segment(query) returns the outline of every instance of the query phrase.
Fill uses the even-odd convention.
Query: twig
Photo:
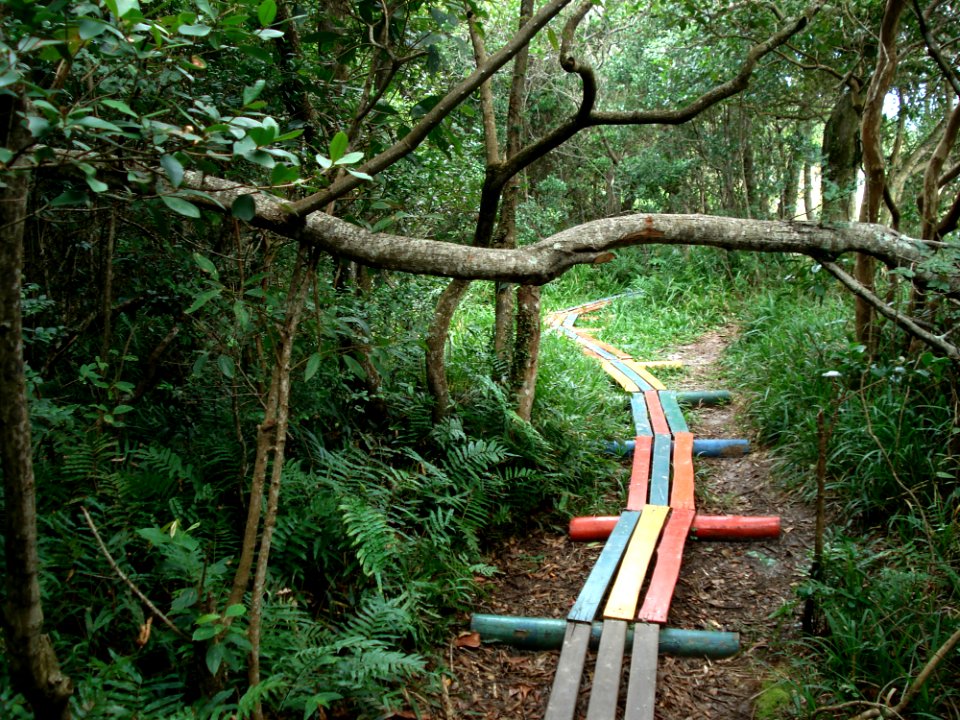
[[[150,610],[156,616],[180,638],[189,641],[192,639],[181,630],[162,612],[156,607],[136,585],[120,568],[112,556],[101,537],[88,511],[84,506],[79,506],[99,546],[101,551],[111,567],[131,590]]]

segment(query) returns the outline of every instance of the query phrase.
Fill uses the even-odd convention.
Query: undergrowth
[[[740,335],[727,357],[727,376],[749,395],[749,413],[762,442],[774,446],[782,475],[789,486],[811,500],[816,493],[814,469],[818,458],[817,413],[823,412],[829,434],[827,448],[827,490],[830,514],[820,575],[800,584],[796,603],[807,602],[815,610],[813,634],[786,641],[784,652],[793,658],[790,676],[785,682],[792,694],[795,716],[813,717],[818,707],[845,702],[878,702],[892,705],[960,622],[960,545],[956,376],[948,362],[927,352],[899,355],[902,337],[886,328],[880,351],[872,356],[851,340],[852,302],[829,291],[814,299],[803,277],[767,291],[744,311]],[[960,658],[953,651],[910,703],[911,718],[960,718]]]

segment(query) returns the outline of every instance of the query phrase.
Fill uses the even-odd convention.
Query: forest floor
[[[676,628],[739,631],[741,652],[730,659],[716,660],[660,656],[656,704],[656,720],[714,719],[737,720],[753,719],[755,698],[778,677],[778,648],[784,637],[798,633],[799,608],[784,609],[795,599],[794,587],[806,574],[814,527],[814,508],[778,486],[771,478],[771,457],[757,447],[743,458],[695,459],[698,510],[707,514],[781,515],[782,530],[780,539],[742,542],[688,542],[668,624]],[[450,641],[447,661],[451,672],[444,699],[444,718],[537,719],[543,718],[560,651],[526,651],[495,644],[474,647],[476,638],[466,628]],[[489,593],[475,612],[507,615],[564,618],[600,552],[602,543],[575,543],[548,527],[513,539],[495,550],[490,561],[502,572],[487,580]],[[667,384],[673,389],[718,389],[718,358],[735,333],[732,327],[708,333],[693,344],[677,348],[668,358],[683,361],[686,371],[681,379]],[[688,423],[696,437],[749,437],[736,401],[732,405],[688,411]],[[585,683],[589,683],[593,652],[588,656]],[[577,717],[583,717],[586,702],[581,702]],[[624,677],[630,664],[626,655]]]

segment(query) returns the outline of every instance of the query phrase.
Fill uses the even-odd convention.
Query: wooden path
[[[780,530],[778,518],[704,518],[696,513],[694,479],[694,438],[686,424],[677,393],[669,391],[650,371],[667,363],[640,363],[620,350],[595,338],[589,330],[575,327],[579,318],[612,302],[616,298],[607,298],[549,315],[548,325],[578,343],[585,353],[598,359],[603,370],[629,394],[635,432],[631,475],[625,509],[618,517],[573,519],[570,536],[576,536],[575,527],[581,528],[583,539],[607,538],[603,550],[567,616],[560,657],[545,715],[546,720],[573,720],[580,695],[589,692],[586,720],[654,720],[658,652],[661,628],[667,621],[674,592],[680,574],[685,543],[701,527],[712,527],[719,536],[740,537],[767,536]],[[602,623],[591,687],[582,688],[591,636],[596,621]],[[630,650],[630,671],[622,693],[624,655]],[[628,623],[633,623],[632,646],[628,648]]]

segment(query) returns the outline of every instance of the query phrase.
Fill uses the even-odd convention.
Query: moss
[[[790,716],[790,709],[793,705],[791,692],[783,684],[769,684],[757,697],[754,706],[754,720],[774,720]]]

